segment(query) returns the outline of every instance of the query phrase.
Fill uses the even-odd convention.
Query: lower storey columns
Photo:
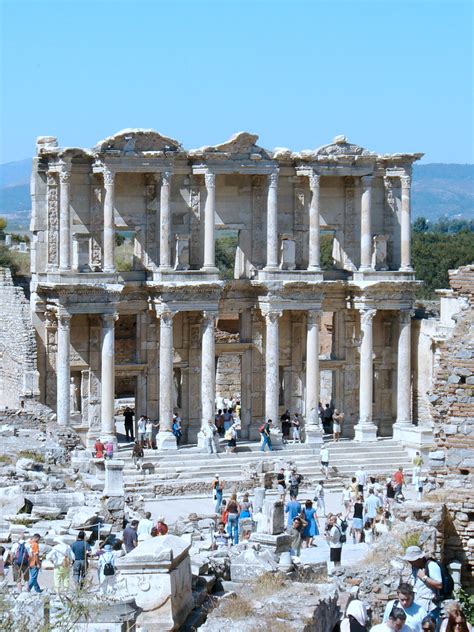
[[[115,322],[117,318],[117,314],[102,314],[101,372],[101,441],[108,440],[116,441],[115,421],[114,416],[115,390]]]
[[[159,314],[160,320],[160,336],[159,359],[160,368],[159,385],[160,428],[157,438],[157,448],[162,450],[169,449],[177,449],[176,439],[172,432],[173,408],[173,312],[166,311]]]
[[[313,310],[308,311],[307,332],[306,359],[306,424],[305,429],[306,439],[306,443],[322,443],[323,439],[320,427],[318,408],[320,385],[319,356],[319,342],[320,312]]]
[[[215,337],[214,332],[215,316],[214,312],[204,311],[202,322],[202,344],[201,367],[201,430],[207,426],[209,421],[214,422],[215,396]]]
[[[359,422],[354,428],[356,441],[376,441],[377,428],[373,422],[372,417],[373,387],[373,319],[376,314],[376,309],[361,309],[361,330],[360,357],[359,396],[359,403],[360,417]]]
[[[69,425],[70,419],[70,330],[71,314],[60,307],[58,314],[56,375],[57,377],[57,423],[61,426]]]
[[[265,313],[266,327],[266,337],[265,360],[266,367],[265,376],[265,416],[266,420],[271,419],[275,425],[279,420],[279,391],[280,387],[279,380],[279,319],[282,315],[282,311],[269,311]]]

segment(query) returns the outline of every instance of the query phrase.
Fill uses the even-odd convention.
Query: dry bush
[[[231,620],[242,619],[252,616],[255,613],[250,602],[238,595],[229,597],[221,601],[215,613],[220,617],[233,619]]]
[[[407,548],[411,546],[420,546],[420,535],[421,535],[420,531],[415,531],[405,535],[399,540],[404,552],[406,552]]]
[[[288,582],[285,577],[280,574],[271,572],[267,572],[256,578],[251,584],[249,588],[249,594],[254,598],[268,597],[275,593],[279,592],[288,586]]]

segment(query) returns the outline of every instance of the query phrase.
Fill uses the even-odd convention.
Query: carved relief
[[[394,194],[393,189],[393,183],[392,178],[388,176],[384,176],[385,198],[388,205],[393,212],[397,211],[396,210],[396,203]]]
[[[89,264],[92,271],[100,271],[102,266],[101,228],[103,221],[103,190],[101,186],[93,185],[91,193],[91,233],[89,250],[90,256]]]
[[[59,218],[58,214],[59,210],[58,205],[58,183],[55,176],[49,173],[47,180],[48,185],[47,198],[48,228],[48,266],[55,269],[58,265],[59,259]]]

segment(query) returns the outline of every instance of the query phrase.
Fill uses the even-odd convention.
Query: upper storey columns
[[[411,224],[411,177],[408,175],[404,175],[400,177],[401,183],[401,263],[400,270],[410,272],[413,270],[411,264],[410,238]]]
[[[172,171],[166,171],[161,174],[160,203],[160,216],[159,220],[160,230],[160,235],[159,239],[160,243],[160,253],[159,264],[161,270],[171,270],[171,264],[170,234],[171,226],[171,211],[170,198]]]
[[[114,218],[115,196],[115,173],[104,166],[103,174],[105,195],[104,196],[104,221],[103,244],[103,272],[115,272],[114,255],[115,241]]]
[[[311,194],[311,197],[309,213],[309,253],[308,270],[315,271],[320,271],[320,176],[313,171],[309,176],[309,182]]]
[[[278,267],[278,184],[279,172],[276,170],[268,176],[267,214],[267,255],[266,270],[276,270]]]
[[[360,271],[366,271],[371,269],[372,250],[371,219],[372,193],[372,176],[362,176],[361,181],[362,190],[361,197],[361,242],[360,265]]]
[[[216,189],[216,175],[211,172],[205,172],[205,184],[207,194],[204,211],[204,260],[202,270],[204,271],[215,272],[215,211]]]
[[[70,163],[65,163],[59,172],[59,181],[60,183],[59,192],[59,267],[60,271],[67,271],[71,269],[71,229],[70,206],[70,189],[71,167]]]

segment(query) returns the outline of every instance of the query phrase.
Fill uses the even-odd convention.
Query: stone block
[[[457,426],[453,424],[447,424],[443,426],[443,430],[446,435],[452,435],[457,433]]]
[[[276,501],[272,499],[265,500],[262,512],[262,517],[259,523],[258,532],[273,535],[278,535],[284,531],[284,504],[280,501]]]
[[[458,384],[461,380],[460,376],[459,375],[451,374],[448,378],[447,382],[450,384]]]
[[[272,572],[277,570],[278,566],[273,556],[270,551],[266,550],[258,552],[252,549],[248,549],[236,556],[231,558],[230,572],[232,581],[247,581],[267,572]]]
[[[111,497],[116,496],[123,497],[124,493],[123,478],[123,472],[125,461],[112,459],[105,462],[105,477],[104,496]]]
[[[466,377],[472,376],[472,372],[470,369],[463,367],[455,367],[453,371],[454,374],[462,377]]]
[[[290,534],[283,533],[276,535],[271,535],[257,532],[251,534],[250,541],[260,545],[260,547],[268,549],[275,554],[279,554],[290,550],[291,538]]]

